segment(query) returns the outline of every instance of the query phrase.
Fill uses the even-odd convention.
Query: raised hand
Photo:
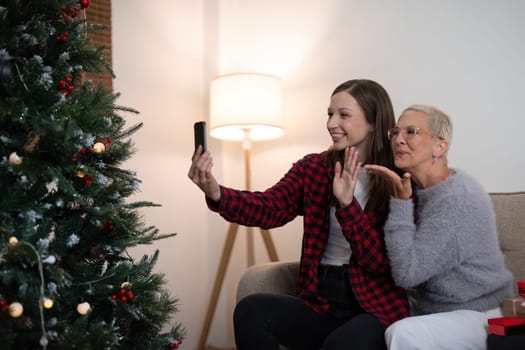
[[[398,174],[386,167],[378,165],[372,165],[368,164],[363,167],[369,170],[369,172],[382,176],[388,180],[392,183],[393,193],[393,197],[401,199],[407,199],[411,198],[412,194],[412,188],[410,179],[410,175],[407,171],[401,178]]]
[[[357,161],[359,152],[353,147],[345,148],[345,153],[344,166],[339,162],[335,163],[333,186],[333,192],[341,207],[345,207],[351,203],[353,199],[358,173],[361,168],[362,163]]]
[[[192,163],[188,172],[188,177],[203,191],[206,196],[215,201],[220,201],[220,188],[218,183],[212,174],[213,160],[210,151],[202,151],[202,147],[200,144],[192,156]]]

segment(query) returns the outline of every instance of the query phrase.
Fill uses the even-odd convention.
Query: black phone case
[[[206,122],[202,121],[194,123],[194,143],[195,151],[199,145],[202,145],[204,152],[207,148],[206,135]]]

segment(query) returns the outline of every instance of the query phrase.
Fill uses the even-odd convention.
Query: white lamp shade
[[[271,139],[283,136],[282,119],[282,106],[283,94],[282,81],[278,78],[270,75],[251,73],[240,73],[221,76],[212,81],[210,85],[210,135],[221,140],[242,141],[247,137],[254,141]]]

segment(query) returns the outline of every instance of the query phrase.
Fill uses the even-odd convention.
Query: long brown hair
[[[390,141],[387,138],[387,130],[395,126],[395,117],[391,100],[387,92],[381,85],[374,81],[365,79],[354,79],[345,82],[336,87],[331,96],[340,92],[346,92],[354,97],[364,112],[367,122],[373,126],[373,131],[368,134],[366,153],[364,156],[364,162],[370,164],[376,164],[385,166],[394,170],[393,154]],[[391,184],[381,177],[377,176],[369,175],[368,190],[368,200],[366,206],[366,211],[382,212],[384,213],[388,208],[389,199],[391,194]],[[329,150],[329,158],[332,166],[338,161],[344,163],[344,151],[336,151],[332,146]]]

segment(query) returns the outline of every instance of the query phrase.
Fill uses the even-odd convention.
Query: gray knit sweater
[[[505,266],[503,256],[500,249],[494,213],[489,195],[476,180],[464,172],[456,170],[456,174],[444,181],[429,188],[416,190],[416,212],[412,200],[391,199],[389,216],[385,226],[385,241],[391,262],[392,272],[396,284],[407,289],[414,288],[416,292],[417,308],[414,312],[423,314],[461,309],[483,311],[500,306],[503,299],[513,295],[512,274]]]

